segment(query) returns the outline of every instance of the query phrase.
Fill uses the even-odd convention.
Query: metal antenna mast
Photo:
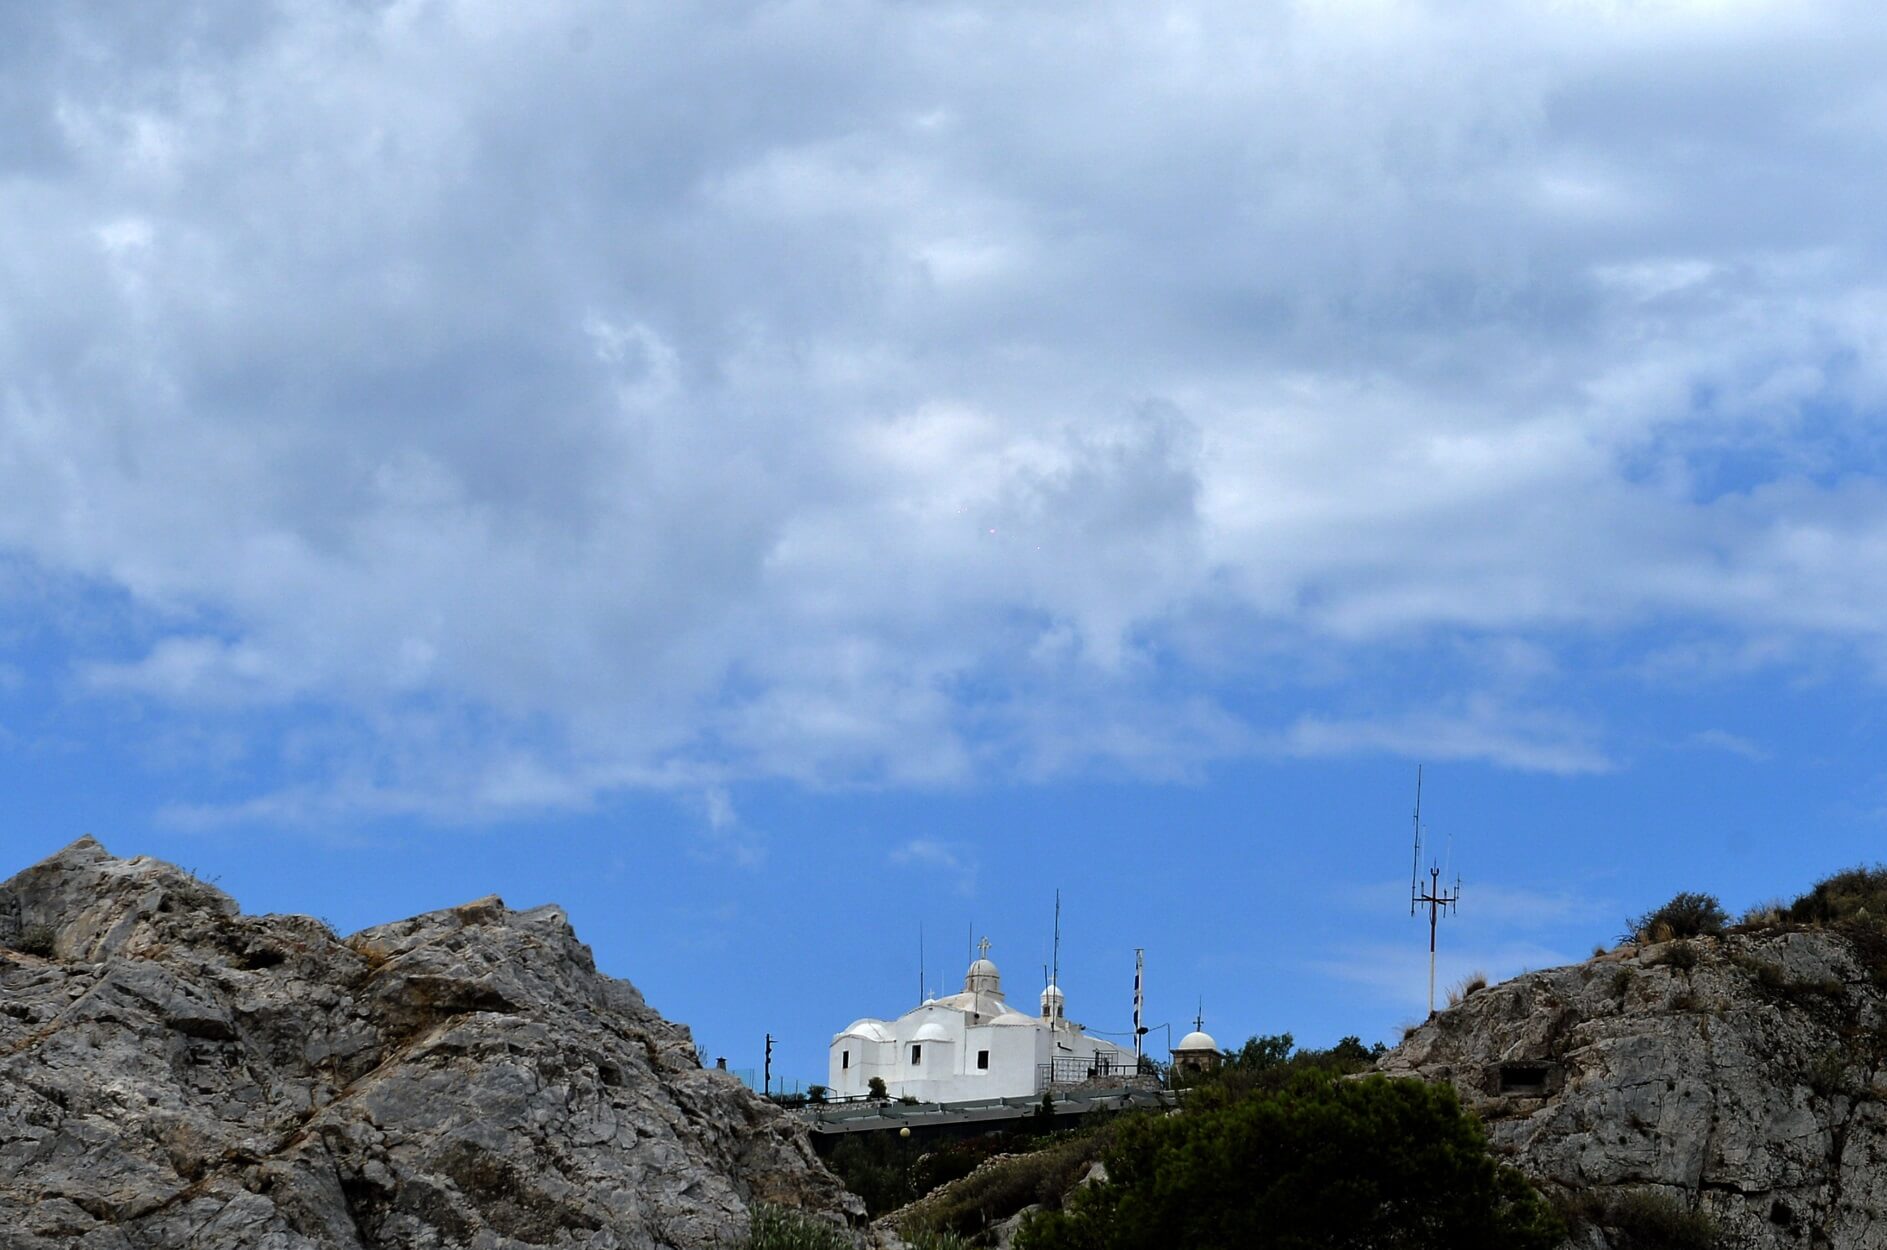
[[[1054,934],[1052,976],[1051,983],[1059,989],[1059,920],[1061,908],[1059,890],[1057,889],[1055,895]]]
[[[1418,906],[1426,905],[1429,911],[1429,948],[1428,1013],[1434,1015],[1435,993],[1437,932],[1439,916],[1457,907],[1460,895],[1460,882],[1458,876],[1451,890],[1444,891],[1438,886],[1442,869],[1431,861],[1429,886],[1425,889],[1420,884],[1420,863],[1422,851],[1422,828],[1420,814],[1422,767],[1418,764],[1418,778],[1414,814],[1414,846],[1411,887],[1411,916],[1416,915]]]

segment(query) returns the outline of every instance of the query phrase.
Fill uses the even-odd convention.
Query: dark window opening
[[[847,1051],[842,1051],[842,1070],[849,1070],[849,1050]]]
[[[1499,1093],[1526,1096],[1543,1096],[1546,1092],[1549,1076],[1549,1065],[1533,1063],[1510,1063],[1501,1065],[1498,1078]]]
[[[914,1065],[919,1064],[921,1060],[921,1044],[913,1044],[911,1047],[911,1063]]]
[[[987,1070],[989,1067],[989,1050],[979,1050],[976,1065],[979,1070]]]

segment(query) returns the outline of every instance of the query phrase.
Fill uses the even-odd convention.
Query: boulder
[[[308,916],[244,916],[230,897],[174,866],[142,857],[119,860],[88,836],[0,885],[0,1095],[0,1224],[7,1249],[347,1250],[718,1247],[737,1243],[757,1202],[792,1207],[846,1225],[863,1210],[813,1155],[804,1129],[726,1074],[701,1068],[688,1029],[659,1017],[629,983],[601,975],[559,908],[511,909],[496,897],[339,937]]]
[[[1870,933],[1774,926],[1682,941],[1627,946],[1582,964],[1536,972],[1479,991],[1415,1029],[1379,1064],[1386,1073],[1450,1082],[1486,1123],[1494,1149],[1579,1211],[1650,1202],[1710,1217],[1727,1244],[1765,1250],[1887,1248],[1887,1014],[1887,947]],[[1578,1245],[1605,1247],[1603,1230],[1591,1229]]]

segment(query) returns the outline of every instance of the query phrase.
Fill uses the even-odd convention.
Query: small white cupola
[[[1045,987],[1040,996],[1041,1019],[1049,1021],[1061,1021],[1066,1019],[1064,995],[1057,985],[1051,983]]]
[[[986,936],[979,944],[979,957],[969,965],[964,982],[964,993],[985,993],[998,998],[1002,996],[999,970],[995,964],[988,959],[989,941]]]
[[[1183,1037],[1172,1051],[1173,1061],[1176,1067],[1198,1071],[1208,1071],[1217,1067],[1222,1057],[1214,1038],[1203,1031],[1203,1012],[1194,1021],[1195,1029]]]

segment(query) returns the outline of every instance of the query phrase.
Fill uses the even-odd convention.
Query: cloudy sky
[[[1218,1033],[1385,1037],[1423,1009],[1425,935],[1406,913],[1410,799],[1423,762],[1433,842],[1467,890],[1444,930],[1443,978],[1575,959],[1677,888],[1714,889],[1735,910],[1880,853],[1887,803],[1879,740],[1887,678],[1887,28],[1873,4],[1743,0],[1005,4],[827,0],[703,3],[231,2],[0,9],[0,761],[8,870],[84,832],[218,876],[252,910],[307,910],[350,928],[487,893],[564,903],[600,958],[741,1067],[773,1030],[793,1073],[817,1080],[832,1031],[916,998],[922,922],[931,984],[955,982],[970,932],[988,930],[1016,998],[1033,1003],[1057,885],[1067,898],[1070,1013],[1124,1029],[1133,947],[1147,947],[1155,1022],[1205,1012]]]

